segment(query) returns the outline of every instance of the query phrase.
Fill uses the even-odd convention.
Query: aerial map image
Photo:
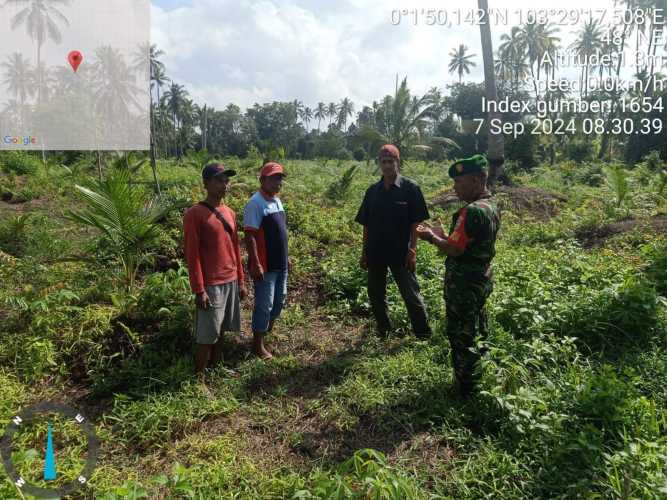
[[[107,2],[69,0],[36,2],[8,1],[0,4],[0,100],[0,149],[55,150],[147,150],[149,142],[150,84],[149,46],[150,34],[150,4],[148,0],[115,0]]]

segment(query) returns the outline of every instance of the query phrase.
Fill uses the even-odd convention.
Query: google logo
[[[32,144],[37,144],[37,139],[31,136],[19,137],[13,137],[8,135],[3,137],[3,144],[21,144],[26,146]]]

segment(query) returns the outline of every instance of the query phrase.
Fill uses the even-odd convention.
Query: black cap
[[[236,175],[236,171],[231,169],[226,169],[222,163],[212,163],[205,166],[202,171],[202,179],[206,180],[223,175],[229,177]]]

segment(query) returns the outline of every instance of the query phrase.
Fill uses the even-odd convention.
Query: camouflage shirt
[[[497,234],[500,227],[500,211],[490,194],[486,194],[462,208],[453,215],[448,243],[465,251],[458,257],[448,256],[445,263],[447,274],[473,281],[491,279],[491,262],[495,254],[495,243]]]

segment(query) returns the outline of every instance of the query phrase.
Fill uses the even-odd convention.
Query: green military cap
[[[458,160],[449,167],[449,176],[452,178],[462,175],[485,172],[487,172],[487,167],[488,163],[486,157],[480,153],[471,157]]]

